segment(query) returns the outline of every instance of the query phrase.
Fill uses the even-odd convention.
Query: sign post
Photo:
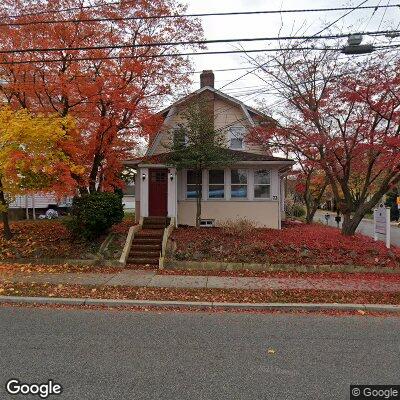
[[[390,248],[390,208],[386,208],[382,202],[374,211],[374,240],[377,241],[379,236],[378,235],[384,236],[387,248]]]

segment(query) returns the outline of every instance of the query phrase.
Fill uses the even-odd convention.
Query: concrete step
[[[163,230],[165,229],[165,225],[145,224],[147,225],[143,225],[143,229],[156,230]]]
[[[135,236],[133,239],[133,243],[138,243],[144,241],[150,240],[150,241],[158,243],[159,241],[161,244],[163,237],[162,235],[155,236],[157,235],[142,235],[140,236]]]
[[[145,240],[151,240],[161,242],[163,238],[163,235],[153,235],[147,234],[145,235],[135,236],[133,240],[134,243],[138,241]]]
[[[158,251],[153,252],[149,251],[138,251],[134,250],[133,252],[132,249],[128,257],[137,258],[153,258],[158,260],[160,255],[160,252]]]
[[[148,227],[151,229],[159,229],[159,228],[163,229],[167,226],[169,225],[171,219],[170,218],[162,217],[147,217],[143,219],[143,227]]]
[[[129,257],[127,261],[127,264],[138,264],[143,265],[147,264],[152,265],[158,265],[159,263],[159,258],[143,258]]]
[[[134,242],[131,247],[131,251],[161,251],[161,244],[148,244],[136,243]]]

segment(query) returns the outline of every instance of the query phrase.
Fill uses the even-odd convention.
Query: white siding
[[[58,203],[55,196],[48,194],[50,195],[39,195],[17,196],[15,199],[10,205],[9,207],[13,209],[22,208],[32,208],[33,206],[38,209],[46,208],[52,204],[56,204],[61,207],[69,206],[72,201],[72,198],[68,198],[59,202]]]

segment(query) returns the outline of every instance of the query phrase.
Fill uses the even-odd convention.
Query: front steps
[[[146,265],[151,265],[158,266],[162,247],[162,242],[164,233],[164,229],[170,224],[170,218],[164,217],[146,217],[143,221],[142,229],[135,235],[132,243],[130,252],[127,260],[127,264]]]

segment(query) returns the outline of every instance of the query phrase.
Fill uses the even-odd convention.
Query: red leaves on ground
[[[268,229],[254,229],[251,233],[237,237],[225,234],[221,228],[178,228],[172,233],[172,238],[176,243],[175,256],[177,260],[200,261],[220,261],[231,262],[285,264],[310,265],[355,265],[383,267],[400,267],[400,249],[395,247],[388,250],[382,242],[376,242],[371,238],[358,234],[352,237],[343,236],[338,229],[315,224],[311,225],[287,223],[282,230]]]
[[[111,230],[113,233],[122,234],[127,234],[130,228],[131,227],[137,225],[137,224],[134,219],[130,218],[126,218],[121,222],[120,223],[113,226]]]
[[[363,292],[359,291],[348,292],[319,290],[248,290],[226,289],[188,289],[133,287],[119,286],[115,287],[105,286],[89,286],[62,284],[12,283],[0,283],[0,294],[4,296],[34,296],[87,298],[116,299],[157,300],[233,302],[250,303],[323,303],[386,304],[400,304],[400,293]]]
[[[38,220],[34,221],[19,221],[11,224],[11,228],[13,232],[13,236],[11,240],[6,240],[0,235],[0,260],[36,259],[43,258],[67,258],[76,259],[87,258],[96,251],[104,238],[100,238],[97,242],[88,243],[81,241],[74,241],[68,229],[60,221],[48,220]]]

